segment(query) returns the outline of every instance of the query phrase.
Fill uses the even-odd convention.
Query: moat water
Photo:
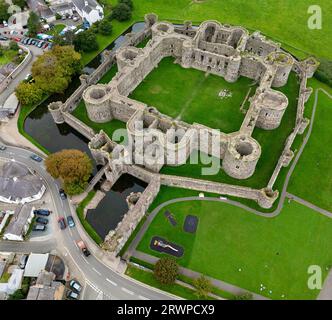
[[[24,124],[24,131],[28,134],[36,141],[52,153],[65,149],[78,149],[84,151],[92,158],[91,154],[88,147],[88,139],[66,124],[56,124],[53,119],[47,108],[48,104],[54,101],[66,101],[69,96],[77,89],[80,84],[78,75],[73,80],[67,90],[62,94],[54,94],[38,106],[34,111],[29,114]],[[146,186],[145,183],[129,175],[123,175],[108,193],[95,210],[89,210],[87,219],[103,239],[106,236],[109,230],[115,228],[124,215],[129,210],[125,198],[132,192],[139,192],[144,190]],[[135,24],[128,29],[104,50],[113,50],[118,48],[124,40],[124,35],[129,32],[138,32],[144,28],[144,23],[140,22]],[[101,62],[101,53],[82,69],[84,73],[90,74],[98,67]],[[93,175],[97,172],[99,168],[93,160]]]
[[[112,188],[100,202],[96,209],[91,209],[87,211],[86,219],[95,230],[103,240],[109,231],[115,229],[118,223],[122,220],[123,216],[128,212],[128,206],[126,200],[127,196],[132,192],[143,192],[147,185],[146,183],[128,174],[123,174],[119,179]]]
[[[66,101],[69,96],[77,89],[80,84],[79,78],[78,76],[73,79],[70,85],[64,93],[65,94],[54,94],[36,108],[26,119],[24,125],[24,130],[36,141],[52,153],[65,149],[69,149],[73,148],[81,150],[87,153],[92,159],[92,156],[88,148],[88,140],[73,128],[66,124],[58,124],[54,123],[53,119],[47,108],[48,104],[54,101]],[[144,22],[140,22],[135,24],[127,30],[104,50],[114,50],[118,48],[124,40],[124,35],[129,32],[138,32],[144,28]],[[83,70],[83,72],[90,73],[98,67],[101,62],[101,54],[98,54]],[[97,172],[97,165],[94,163],[93,175]]]

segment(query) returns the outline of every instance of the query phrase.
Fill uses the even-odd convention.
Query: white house
[[[89,22],[90,26],[97,21],[102,20],[104,16],[102,7],[97,1],[93,0],[71,0],[74,5],[77,12],[81,17],[83,21],[86,20]]]
[[[28,231],[34,216],[33,209],[34,211],[34,207],[27,205],[21,206],[23,205],[17,207],[14,214],[11,218],[11,219],[7,227],[4,232],[3,239],[7,240],[18,241],[24,241],[24,237]]]

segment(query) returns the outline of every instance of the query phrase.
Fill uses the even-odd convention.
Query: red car
[[[61,230],[64,230],[66,227],[66,222],[63,216],[62,216],[58,218],[58,223]]]
[[[20,38],[16,37],[12,37],[12,41],[13,40],[17,42],[20,42],[22,40]]]

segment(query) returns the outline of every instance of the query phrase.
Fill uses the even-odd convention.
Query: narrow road
[[[129,300],[143,300],[147,299],[156,300],[166,300],[176,298],[157,289],[152,288],[114,271],[102,263],[92,255],[87,258],[83,255],[77,246],[76,241],[82,238],[79,234],[77,228],[66,228],[65,230],[55,233],[57,237],[56,240],[49,240],[45,242],[32,241],[23,243],[0,241],[0,251],[31,252],[47,252],[55,248],[65,255],[70,257],[72,261],[80,271],[89,285],[100,292],[104,293],[112,299]],[[43,163],[38,163],[30,159],[31,151],[16,147],[7,146],[6,151],[0,151],[0,158],[7,160],[13,160],[19,162],[36,171],[42,178],[46,184],[52,196],[57,217],[61,215],[64,216],[70,215],[71,210],[69,202],[61,200],[59,193],[59,184],[45,170]]]

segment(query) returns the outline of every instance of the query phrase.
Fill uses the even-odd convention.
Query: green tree
[[[110,35],[112,32],[112,26],[111,21],[107,20],[108,19],[104,19],[99,23],[98,28],[98,32],[103,35]]]
[[[72,46],[54,46],[52,50],[46,52],[42,55],[33,63],[31,71],[32,71],[32,75],[35,80],[36,85],[45,92],[50,93],[62,93],[68,86],[73,75],[77,73],[81,70],[81,61],[80,63],[81,55],[77,52],[76,52]]]
[[[60,178],[63,182],[64,190],[70,195],[82,193],[88,184],[88,180],[91,175],[92,171],[92,163],[91,159],[87,155],[87,154],[79,150],[72,149],[68,149],[49,155],[45,162],[46,169],[52,177],[56,179]]]
[[[17,6],[19,6],[22,10],[26,5],[26,0],[12,0],[12,3]]]
[[[132,10],[133,8],[133,1],[131,0],[120,0],[117,2],[125,4]]]
[[[18,51],[19,49],[19,47],[16,41],[10,41],[9,45],[9,49],[14,51]]]
[[[73,31],[72,30],[68,30],[64,35],[60,35],[60,34],[55,35],[53,39],[53,43],[56,45],[65,46],[74,44],[73,43],[73,42],[75,35]]]
[[[56,13],[55,16],[56,20],[59,20],[63,17],[58,13]]]
[[[130,20],[132,15],[131,9],[130,8],[127,4],[123,3],[119,3],[113,10],[111,16],[109,16],[113,19],[115,19],[121,22],[124,21]]]
[[[41,27],[40,17],[33,11],[31,11],[29,15],[28,22],[27,20],[27,25],[29,32],[30,36],[34,36],[40,31]]]
[[[43,91],[34,83],[30,83],[22,82],[16,87],[15,91],[17,98],[19,101],[23,106],[28,105],[33,105],[41,101],[43,96]]]
[[[76,51],[89,52],[97,50],[99,46],[97,40],[96,34],[90,30],[86,30],[86,31],[81,32],[76,35],[73,41],[74,46]]]
[[[196,295],[200,298],[206,298],[211,291],[212,289],[212,285],[209,279],[208,279],[202,275],[201,276],[195,279],[193,283],[193,284],[196,289]]]
[[[7,21],[10,16],[10,14],[8,12],[9,5],[3,0],[0,0],[0,23],[2,23],[2,21]]]
[[[174,284],[175,280],[178,275],[178,271],[179,267],[175,259],[170,257],[164,257],[160,259],[159,259],[154,268],[154,275],[157,280],[162,284],[167,285]]]

